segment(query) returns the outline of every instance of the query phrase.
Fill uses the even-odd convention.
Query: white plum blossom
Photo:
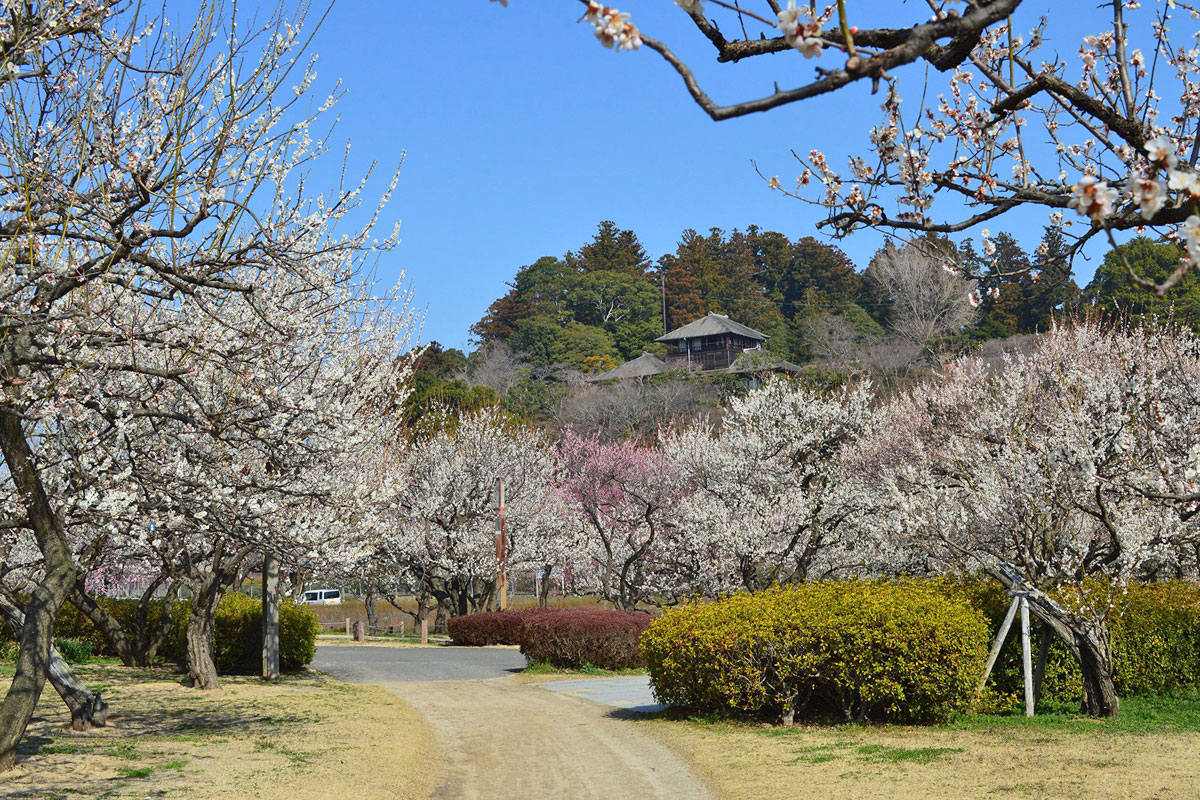
[[[796,0],[789,0],[788,5],[777,14],[779,28],[789,44],[807,58],[819,57],[823,49],[823,43],[819,37],[823,18],[814,15],[808,6],[797,7]]]
[[[1163,133],[1145,142],[1144,148],[1151,162],[1160,167],[1167,169],[1173,169],[1177,163],[1175,144],[1169,136]]]
[[[1193,214],[1188,217],[1180,227],[1180,232],[1190,259],[1194,264],[1200,264],[1200,216]]]
[[[642,44],[638,29],[629,19],[630,15],[592,0],[588,0],[586,11],[582,19],[594,25],[596,38],[606,47],[621,50],[637,50]]]
[[[1151,220],[1158,211],[1165,205],[1167,197],[1167,188],[1162,180],[1149,178],[1138,175],[1131,175],[1127,187],[1139,209],[1140,213],[1144,219]]]
[[[828,393],[813,391],[782,378],[772,378],[744,398],[732,401],[719,429],[704,424],[670,434],[663,446],[687,492],[679,504],[677,529],[664,546],[664,556],[677,572],[675,592],[712,594],[741,589],[757,590],[779,581],[805,580],[844,573],[863,562],[848,535],[851,520],[871,508],[856,472],[842,468],[845,457],[871,429],[870,385]]]
[[[1102,221],[1111,215],[1113,211],[1113,206],[1118,197],[1118,193],[1103,181],[1099,181],[1095,176],[1085,175],[1072,187],[1072,199],[1068,202],[1068,207],[1075,209],[1079,214],[1097,221]]]

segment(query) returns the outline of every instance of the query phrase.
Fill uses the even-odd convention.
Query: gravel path
[[[677,756],[614,709],[575,696],[577,691],[551,691],[512,679],[512,673],[523,666],[523,658],[514,650],[462,648],[388,648],[319,646],[314,666],[342,680],[375,683],[404,698],[435,727],[447,760],[442,779],[431,800],[527,800],[541,796],[577,800],[707,800],[710,794]]]

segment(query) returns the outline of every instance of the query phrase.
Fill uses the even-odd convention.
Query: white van
[[[338,605],[342,603],[341,592],[336,589],[316,589],[305,591],[300,602],[303,604],[322,605]]]

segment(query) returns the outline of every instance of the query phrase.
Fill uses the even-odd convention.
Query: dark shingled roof
[[[726,371],[735,374],[751,374],[771,371],[797,373],[802,371],[801,367],[765,351],[756,349],[745,351],[738,356]]]
[[[643,352],[641,356],[626,362],[611,370],[592,377],[590,381],[599,381],[613,379],[642,378],[665,373],[671,370],[664,361],[651,353]]]
[[[657,338],[655,342],[669,342],[684,339],[691,339],[728,333],[734,334],[764,342],[769,336],[732,320],[727,316],[709,312],[706,316],[685,325]]]

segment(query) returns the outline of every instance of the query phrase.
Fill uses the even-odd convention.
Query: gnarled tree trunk
[[[548,600],[551,584],[551,580],[553,565],[547,564],[544,568],[542,575],[542,579],[538,595],[538,606],[544,608],[548,606]]]
[[[224,591],[224,584],[218,572],[206,576],[197,583],[188,622],[186,633],[187,672],[193,686],[200,689],[219,689],[220,685],[213,653],[216,608]]]
[[[82,575],[76,581],[70,594],[70,600],[99,630],[112,650],[121,660],[124,666],[130,667],[135,666],[134,649],[126,632],[114,616],[87,592]]]
[[[368,635],[372,629],[378,630],[376,603],[376,583],[372,580],[365,580],[363,583],[363,600],[367,619]]]
[[[172,611],[178,595],[178,582],[170,581],[165,595],[160,604],[157,619],[151,619],[151,610],[154,604],[154,592],[167,580],[165,576],[160,576],[143,592],[136,609],[134,631],[127,631],[109,611],[87,592],[82,578],[78,579],[70,595],[70,600],[101,632],[109,646],[127,667],[147,667],[153,663],[159,649],[170,633],[172,625]]]
[[[59,652],[51,646],[48,678],[71,712],[73,730],[86,731],[93,727],[103,727],[106,723],[108,704],[99,693],[93,693],[78,678]],[[21,637],[25,617],[24,613],[11,598],[0,595],[0,612],[17,638]]]
[[[1113,675],[1113,665],[1107,627],[1102,623],[1070,612],[1043,592],[1032,585],[1010,565],[1004,564],[989,572],[1011,590],[1025,593],[1032,611],[1067,647],[1079,664],[1082,673],[1083,689],[1082,711],[1090,716],[1101,717],[1115,717],[1119,711],[1119,702]]]
[[[50,666],[54,618],[75,582],[76,570],[61,522],[52,508],[37,471],[33,454],[25,437],[20,417],[0,410],[0,451],[25,510],[32,533],[43,558],[43,576],[32,591],[26,605],[15,674],[9,689],[0,705],[0,773],[15,766],[16,748],[26,729],[42,693]]]

